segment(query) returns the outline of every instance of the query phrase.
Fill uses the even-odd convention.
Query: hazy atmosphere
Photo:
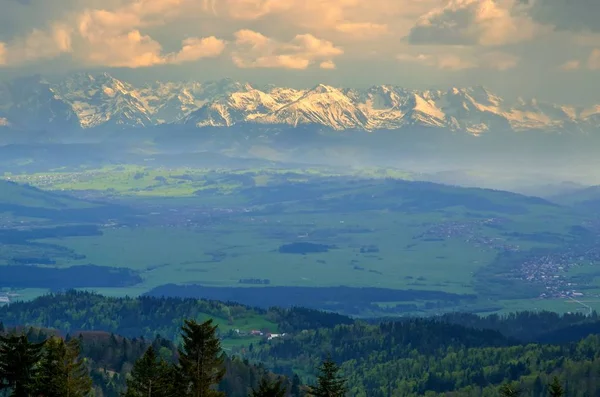
[[[600,96],[600,0],[0,0],[0,397],[588,397],[600,394]]]

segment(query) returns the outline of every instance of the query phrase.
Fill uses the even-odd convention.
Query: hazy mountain
[[[95,76],[84,74],[71,75],[56,85],[52,89],[60,99],[70,104],[73,110],[78,116],[82,128],[90,128],[107,125],[114,126],[136,126],[143,127],[153,125],[152,112],[142,98],[140,92],[131,85],[116,79],[105,73]]]
[[[10,125],[18,129],[37,130],[67,130],[80,127],[79,115],[73,104],[59,97],[49,83],[39,76],[17,79],[0,85],[0,117],[3,125]]]
[[[230,127],[234,125],[273,126],[318,126],[338,131],[347,130],[373,131],[425,127],[465,133],[478,136],[490,131],[592,132],[600,128],[600,105],[584,108],[520,99],[512,104],[483,87],[452,88],[447,90],[408,90],[397,86],[383,85],[361,90],[333,87],[321,84],[306,90],[272,86],[258,87],[228,79],[214,82],[157,82],[138,87],[105,74],[93,75],[79,73],[70,75],[52,85],[39,77],[19,79],[0,85],[0,125],[8,125],[28,129],[88,129],[100,127],[120,128],[145,127],[169,123],[197,127]]]

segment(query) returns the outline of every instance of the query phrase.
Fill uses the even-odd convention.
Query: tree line
[[[226,357],[217,334],[217,327],[211,319],[201,323],[186,319],[181,330],[182,343],[177,349],[176,360],[167,360],[152,344],[134,364],[126,380],[126,389],[119,394],[124,397],[226,397],[227,393],[217,388],[226,375]],[[93,395],[92,380],[86,361],[81,355],[81,340],[52,336],[40,342],[32,341],[24,334],[12,333],[0,336],[0,391],[11,397],[84,397]],[[318,374],[314,386],[302,387],[297,381],[290,384],[286,378],[265,372],[256,386],[247,393],[248,397],[343,397],[348,395],[347,379],[340,374],[340,368],[329,355],[318,368]],[[515,383],[504,383],[497,392],[502,397],[519,397],[524,393]],[[561,397],[566,394],[557,377],[546,388],[548,397]]]
[[[124,397],[223,397],[229,395],[218,387],[226,375],[226,357],[217,334],[217,326],[211,319],[201,323],[186,319],[181,330],[182,343],[177,349],[176,360],[169,360],[151,344],[136,362],[127,377],[125,390],[119,393]],[[15,332],[0,336],[0,394],[12,397],[82,397],[94,395],[92,386],[93,382],[86,359],[81,354],[81,341],[76,338],[63,338],[52,336],[39,342],[30,340],[26,334]],[[339,375],[339,367],[330,359],[326,359],[320,368],[320,374],[314,386],[304,387],[296,380],[291,383],[286,377],[264,372],[257,386],[249,389],[248,397],[286,397],[291,396],[340,397],[346,394],[345,379]]]

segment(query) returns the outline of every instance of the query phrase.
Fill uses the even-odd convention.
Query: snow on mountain
[[[92,75],[80,73],[71,75],[52,85],[37,77],[21,79],[0,85],[0,123],[10,123],[27,128],[109,128],[146,127],[168,123],[181,124],[199,127],[227,127],[237,124],[287,125],[293,127],[304,124],[320,125],[335,130],[361,129],[367,131],[400,129],[410,127],[438,128],[478,135],[497,130],[508,131],[540,130],[553,132],[597,130],[600,126],[600,105],[585,109],[522,99],[510,104],[484,87],[452,88],[445,90],[411,90],[389,85],[381,85],[362,90],[338,88],[320,84],[311,89],[297,89],[272,85],[260,87],[228,79],[204,83],[192,82],[157,82],[138,87],[115,78],[107,74]]]
[[[571,107],[545,103],[540,103],[535,99],[527,101],[521,98],[517,102],[506,116],[514,130],[521,131],[535,129],[558,130],[563,129],[566,125],[577,121],[577,112],[575,108]]]
[[[103,125],[130,127],[146,127],[154,124],[151,113],[135,88],[131,85],[118,80],[104,73],[99,75],[79,74],[71,75],[53,88],[59,97],[69,103],[77,114],[83,128],[91,128]]]
[[[145,86],[139,90],[139,94],[146,106],[152,113],[154,121],[158,124],[166,123],[180,120],[188,114],[202,106],[206,102],[200,98],[202,94],[201,83],[190,83],[156,82]]]
[[[369,119],[346,95],[336,88],[320,84],[313,89],[306,92],[298,98],[284,105],[270,113],[252,118],[255,122],[270,124],[285,124],[293,126],[297,126],[300,124],[314,124],[327,126],[335,130],[355,129],[356,128],[368,129],[369,125]]]
[[[235,124],[256,120],[275,111],[282,106],[280,103],[268,94],[254,88],[249,85],[245,85],[241,91],[235,92],[220,96],[215,100],[210,102],[188,115],[182,122],[186,124],[192,124],[198,127],[211,126],[231,126]]]
[[[245,92],[252,88],[248,84],[237,82],[230,79],[224,79],[222,80],[204,83],[194,82],[182,82],[178,83],[170,82],[156,82],[146,86],[139,90],[140,97],[144,100],[148,109],[152,112],[154,120],[158,124],[182,121],[191,113],[199,109],[209,101],[212,101],[222,96],[234,93]]]

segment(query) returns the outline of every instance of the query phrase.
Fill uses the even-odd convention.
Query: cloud
[[[103,37],[87,37],[88,48],[78,53],[83,63],[92,66],[134,68],[147,67],[165,64],[178,64],[195,61],[202,58],[215,57],[221,54],[225,47],[225,42],[214,37],[202,38],[190,38],[183,41],[183,46],[179,52],[163,55],[162,45],[149,36],[141,34],[138,30],[133,30],[127,33]]]
[[[594,49],[590,55],[587,64],[588,68],[592,70],[600,70],[600,49]]]
[[[333,28],[340,23],[347,21],[349,13],[358,8],[364,7],[364,3],[358,0],[210,0],[213,4],[215,9],[221,9],[233,19],[254,20],[271,16],[275,16],[297,26],[317,28]],[[382,0],[371,0],[380,4]]]
[[[0,42],[0,66],[5,64],[6,62],[6,44],[2,42]]]
[[[320,39],[310,34],[303,34],[297,35],[289,42],[281,42],[251,30],[241,30],[235,33],[235,49],[232,54],[233,63],[240,68],[274,68],[297,69],[306,69],[316,61],[322,61],[321,67],[327,69],[335,66],[332,59],[337,56],[343,54],[343,50],[329,41]]]
[[[329,70],[336,69],[336,64],[332,61],[331,60],[322,62],[321,61],[320,68],[323,69]]]
[[[537,27],[527,16],[516,12],[515,0],[450,0],[446,6],[434,9],[422,16],[412,28],[407,38],[410,44],[472,45],[497,46],[528,40],[534,37]]]
[[[212,10],[212,15],[225,19],[247,22],[243,28],[255,28],[275,36],[283,30],[289,31],[295,27],[299,31],[304,32],[309,31],[314,34],[321,36],[327,33],[342,33],[348,35],[349,39],[375,38],[389,31],[402,30],[417,17],[439,4],[441,0],[288,0],[203,0],[205,4],[204,10]]]
[[[576,70],[580,69],[581,65],[581,62],[578,60],[571,60],[566,62],[560,66],[560,69],[563,70],[567,71]]]
[[[521,0],[522,3],[529,6],[529,14],[538,22],[551,25],[557,30],[565,30],[579,32],[591,30],[591,31],[600,32],[600,1],[596,0]]]
[[[401,62],[414,63],[421,64],[426,66],[449,71],[459,71],[469,69],[479,68],[503,71],[513,68],[517,65],[519,60],[516,56],[502,52],[494,51],[481,54],[477,56],[471,53],[462,54],[435,52],[426,54],[422,53],[416,55],[404,53],[397,55],[396,59]]]
[[[5,64],[18,65],[34,60],[53,58],[63,53],[67,53],[72,51],[72,30],[69,26],[62,24],[56,24],[46,31],[36,29],[24,37],[17,38],[17,39],[5,46]]]
[[[387,24],[349,22],[345,22],[340,24],[336,26],[336,30],[343,33],[350,35],[356,38],[367,38],[369,39],[381,36],[389,33],[389,28]]]
[[[179,7],[187,0],[138,0],[129,2],[111,11],[104,9],[87,9],[70,15],[47,30],[36,29],[26,36],[15,38],[6,48],[6,64],[13,66],[36,60],[53,58],[63,53],[72,53],[73,58],[85,65],[94,66],[134,68],[166,64],[177,64],[194,61],[202,58],[219,56],[225,48],[225,42],[213,36],[204,38],[188,38],[182,41],[182,47],[178,52],[164,53],[162,45],[148,34],[144,34],[140,29],[161,26],[181,14]]]
[[[444,69],[454,71],[469,69],[477,67],[476,64],[457,55],[453,54],[420,54],[416,55],[406,54],[399,54],[396,58],[401,62],[415,63],[424,65],[430,67],[434,67],[438,69]]]
[[[589,56],[583,61],[575,59],[566,62],[559,67],[565,71],[579,70],[583,68],[586,68],[590,70],[600,70],[600,47],[592,50]]]
[[[479,66],[484,68],[497,70],[500,71],[505,71],[516,67],[519,62],[519,58],[515,55],[504,52],[496,51],[485,53],[480,56]]]
[[[224,51],[226,44],[224,41],[213,36],[205,38],[189,38],[183,41],[182,49],[174,56],[169,61],[169,63],[180,64],[186,62],[191,62],[202,58],[215,57],[220,55]]]

